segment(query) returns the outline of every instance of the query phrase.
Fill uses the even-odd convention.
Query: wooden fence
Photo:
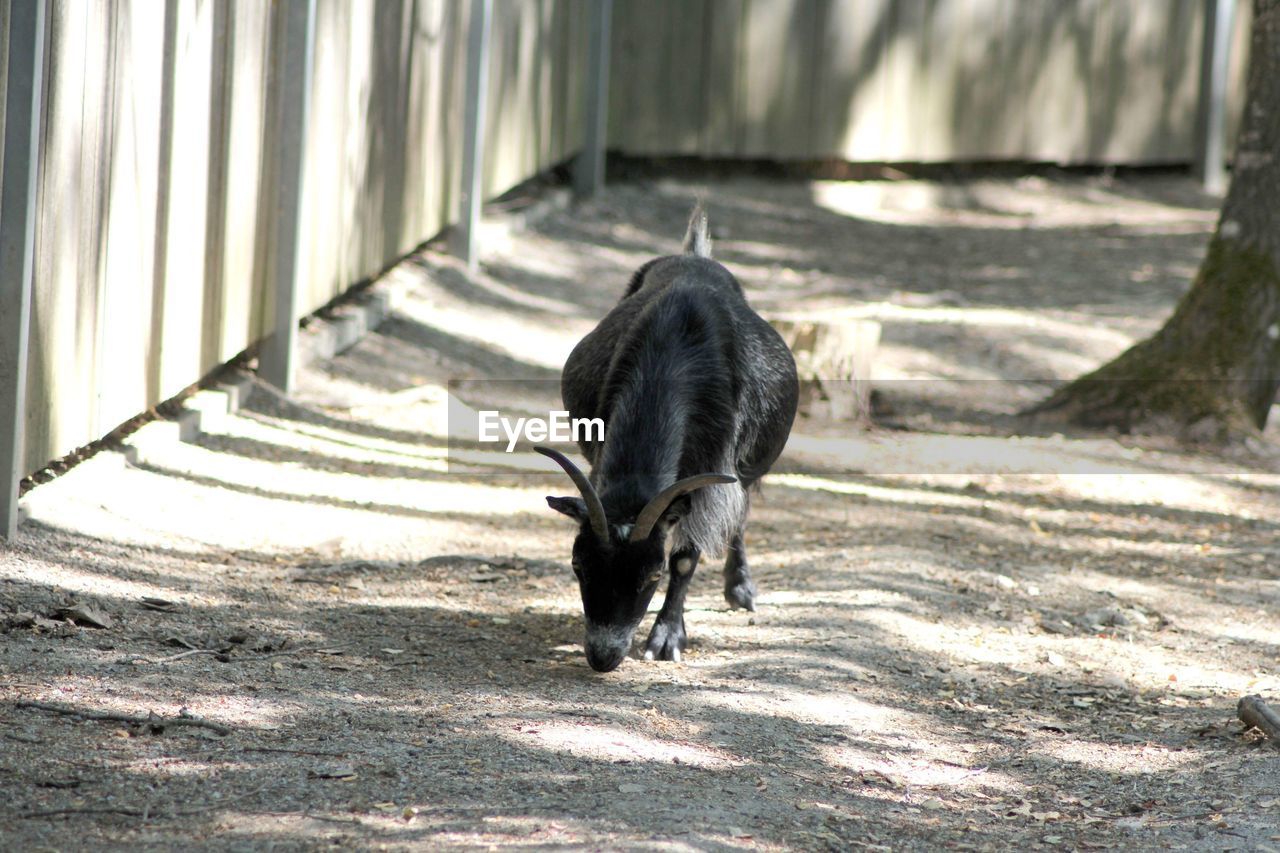
[[[1196,153],[1196,120],[1205,0],[684,0],[678,3],[620,0],[614,12],[610,147],[627,154],[786,159],[838,159],[858,162],[1025,161],[1150,164],[1191,161]],[[1251,4],[1240,0],[1234,17],[1231,115],[1238,121]]]
[[[285,3],[248,0],[54,0],[45,6],[47,39],[35,209],[35,245],[21,472],[31,472],[175,393],[271,332],[276,283],[272,273],[283,159],[275,120],[283,79],[279,58]],[[447,226],[457,205],[469,2],[461,0],[319,0],[314,8],[314,65],[309,122],[305,129],[298,312],[307,314]],[[499,0],[492,21],[484,189],[489,197],[571,156],[580,144],[587,0]],[[11,9],[33,0],[13,0],[0,6],[6,33]]]

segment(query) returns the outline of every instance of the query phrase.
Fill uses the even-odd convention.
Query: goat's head
[[[586,476],[565,455],[546,447],[534,449],[556,461],[570,477],[580,491],[580,497],[547,497],[550,507],[578,521],[581,525],[572,550],[573,568],[579,584],[586,622],[585,652],[589,663],[595,671],[606,672],[616,668],[628,654],[635,633],[664,574],[667,533],[690,507],[689,493],[704,486],[736,482],[736,478],[718,474],[698,475],[681,480],[652,497],[634,519],[609,521],[600,497]]]

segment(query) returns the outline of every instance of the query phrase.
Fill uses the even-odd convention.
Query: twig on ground
[[[234,663],[260,660],[274,657],[311,652],[325,653],[347,647],[354,643],[345,643],[337,645],[301,647],[281,650],[257,655],[243,656],[235,656],[229,649],[193,649],[161,658],[148,658],[144,656],[132,656],[120,659],[117,663],[121,664],[138,662],[150,664],[163,664],[198,655],[224,656],[224,662]]]
[[[138,655],[123,658],[116,662],[120,664],[131,663],[163,664],[198,655],[216,655],[227,654],[226,650],[212,649],[194,649],[161,658],[149,658]]]
[[[120,807],[71,807],[65,808],[26,812],[19,815],[20,819],[29,819],[77,814],[113,814],[125,816],[146,818],[150,811],[149,807],[145,809],[136,809]]]
[[[1248,726],[1257,728],[1280,746],[1280,715],[1263,700],[1259,694],[1242,697],[1239,701],[1237,707],[1238,718]]]
[[[355,816],[349,817],[324,815],[313,813],[303,813],[297,816],[309,819],[342,824],[363,826],[365,822],[360,818]]]
[[[244,657],[232,657],[230,662],[243,662],[260,660],[283,656],[313,652],[323,654],[335,652],[355,644],[351,642],[338,644],[321,646],[300,647]]]
[[[150,803],[140,809],[121,807],[72,807],[26,812],[17,816],[21,819],[29,819],[76,814],[115,814],[130,817],[139,817],[145,821],[150,817],[173,817],[188,816],[208,812],[255,796],[268,788],[265,784],[255,789],[240,795],[195,808],[176,810],[156,810]]]
[[[162,729],[168,726],[189,726],[209,729],[222,736],[230,735],[234,730],[226,725],[191,716],[161,717],[153,714],[146,716],[131,715],[92,711],[33,701],[23,701],[16,703],[15,708],[31,708],[91,720],[120,722]]]
[[[379,736],[379,741],[384,742],[393,743],[421,750],[431,749],[432,745],[407,740],[403,740],[385,736]],[[421,758],[446,757],[450,753],[435,753],[425,756],[418,756]]]
[[[249,751],[323,757],[345,758],[350,754],[346,752],[342,753],[270,747],[258,746],[241,746],[237,748],[242,751]]]

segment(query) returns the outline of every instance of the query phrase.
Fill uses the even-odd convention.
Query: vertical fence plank
[[[583,147],[574,165],[574,183],[576,192],[582,196],[592,195],[603,186],[607,136],[610,46],[612,9],[612,0],[598,0],[591,4],[586,89],[586,103]]]
[[[0,538],[12,538],[18,527],[18,487],[23,471],[27,364],[35,235],[37,178],[39,170],[39,143],[45,46],[46,4],[43,0],[10,4],[6,57],[6,108],[2,173],[0,177],[0,294]]]
[[[739,93],[738,71],[745,14],[745,0],[716,0],[704,7],[702,53],[706,57],[703,77],[704,97],[700,107],[703,116],[701,140],[691,152],[706,157],[732,156],[738,153],[737,144],[742,117]],[[625,76],[633,73],[621,55],[615,63]],[[615,142],[623,142],[634,150],[630,134],[618,133]],[[634,4],[627,4],[625,11],[635,14]],[[615,127],[623,131],[627,126],[619,121]],[[633,21],[627,20],[624,26],[635,25]]]
[[[566,40],[568,47],[565,57],[566,69],[566,84],[561,93],[560,109],[564,117],[564,127],[563,157],[577,150],[585,134],[585,80],[588,57],[587,39],[583,35],[587,30],[586,10],[592,0],[569,0],[567,11]]]
[[[232,5],[226,89],[226,125],[222,167],[224,200],[221,243],[213,244],[221,257],[223,334],[217,344],[217,360],[227,360],[264,334],[262,297],[263,283],[267,276],[266,242],[259,233],[269,225],[260,205],[265,185],[273,185],[266,160],[272,114],[266,93],[270,70],[271,7],[251,0],[236,0]]]
[[[922,53],[928,4],[927,0],[898,0],[890,6],[889,33],[882,56],[885,70],[885,111],[881,118],[881,159],[892,162],[918,160],[920,137],[917,127],[922,117],[912,108],[903,106],[924,103],[925,83],[925,70]]]
[[[887,76],[882,58],[890,36],[891,0],[834,0],[820,10],[823,16],[815,47],[817,77],[814,84],[814,98],[812,150],[818,152],[828,151],[851,161],[872,159],[862,152],[878,153],[883,135],[880,118],[888,109],[885,104]]]
[[[160,191],[168,197],[157,225],[163,235],[163,260],[156,267],[158,306],[156,316],[159,363],[156,367],[156,396],[161,400],[179,392],[205,371],[201,358],[202,337],[218,328],[204,316],[207,291],[218,286],[206,278],[206,259],[214,247],[207,242],[210,187],[210,155],[218,148],[211,127],[211,98],[217,84],[212,80],[213,58],[221,48],[215,37],[214,21],[221,4],[170,3],[173,39],[170,72],[165,164]]]
[[[161,85],[165,48],[165,13],[156,13],[150,0],[123,0],[110,4],[112,21],[109,32],[114,57],[107,82],[111,90],[104,118],[103,196],[99,227],[102,254],[98,328],[100,343],[96,366],[99,423],[105,430],[132,417],[152,403],[147,396],[148,371],[146,358],[152,326],[153,285],[156,281],[153,262],[156,239],[157,186],[159,182]],[[81,443],[94,435],[79,437]]]
[[[1227,82],[1230,69],[1231,38],[1236,0],[1204,0],[1204,33],[1201,68],[1196,169],[1206,191],[1212,193],[1223,193],[1226,185],[1225,156]]]
[[[199,363],[203,365],[221,362],[221,346],[227,322],[227,302],[225,292],[228,282],[224,247],[227,241],[228,184],[229,180],[232,74],[236,52],[236,24],[237,4],[229,2],[215,4],[212,15],[212,32],[208,142],[206,157],[205,266]]]
[[[478,266],[478,250],[477,239],[484,173],[483,162],[486,104],[488,84],[488,59],[493,0],[472,0],[470,24],[468,31],[466,88],[464,98],[464,134],[462,158],[459,220],[452,241],[453,252],[473,270]]]
[[[288,0],[284,12],[284,36],[283,69],[281,77],[276,156],[280,165],[272,268],[276,294],[273,333],[263,342],[259,365],[261,376],[286,393],[292,390],[295,371],[295,353],[298,323],[297,292],[301,275],[302,242],[301,238],[303,183],[305,174],[306,134],[310,109],[314,48],[316,0]]]

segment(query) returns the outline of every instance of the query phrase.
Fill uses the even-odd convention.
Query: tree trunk
[[[1065,386],[1027,412],[1040,420],[1055,420],[1092,428],[1113,428],[1125,432],[1160,433],[1196,441],[1228,442],[1256,434],[1264,425],[1280,384],[1280,0],[1254,0],[1254,18],[1246,103],[1230,189],[1204,261],[1193,284],[1163,328],[1107,364]]]

